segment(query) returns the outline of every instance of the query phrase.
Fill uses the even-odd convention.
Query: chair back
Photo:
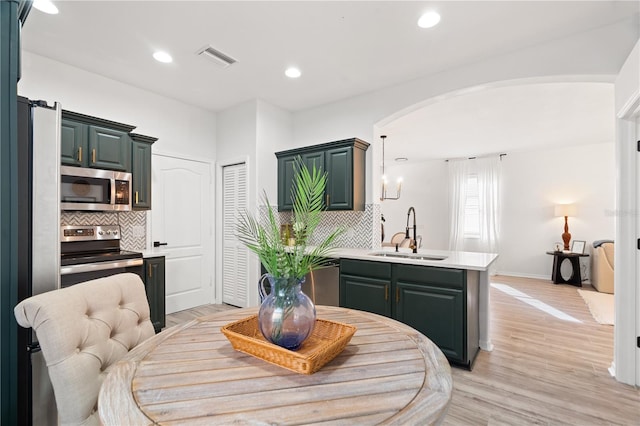
[[[139,343],[154,335],[154,329],[150,319],[150,313],[143,282],[138,275],[123,273],[78,284],[65,288],[44,293],[25,299],[14,308],[15,319],[24,328],[32,327],[38,339],[46,363],[56,399],[60,425],[98,425],[97,403],[100,387],[111,365],[118,361]]]

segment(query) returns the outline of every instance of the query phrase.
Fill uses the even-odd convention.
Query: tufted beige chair
[[[111,365],[118,361],[131,349],[154,334],[154,329],[150,319],[150,313],[143,282],[136,274],[124,273],[77,284],[69,287],[40,294],[24,300],[14,308],[15,317],[20,326],[33,328],[39,341],[53,387],[61,425],[99,425],[97,403],[100,387]]]
[[[592,271],[591,282],[592,286],[599,292],[608,293],[614,293],[614,242],[600,242],[593,250]]]

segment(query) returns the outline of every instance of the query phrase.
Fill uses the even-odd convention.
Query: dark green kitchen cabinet
[[[130,149],[131,143],[128,133],[121,131],[109,128],[90,125],[88,128],[89,142],[88,147],[89,151],[88,166],[94,168],[124,171],[130,171]]]
[[[340,306],[371,312],[389,317],[392,315],[390,299],[391,291],[391,265],[387,263],[341,259],[340,264],[339,302]]]
[[[464,364],[466,352],[467,314],[465,295],[467,289],[466,276],[467,271],[463,270],[399,264],[394,264],[395,304],[395,318],[400,321],[418,330],[430,338],[442,351],[449,360]]]
[[[416,329],[433,341],[442,351],[450,362],[470,369],[479,349],[479,323],[478,300],[479,273],[475,271],[403,264],[346,259],[342,259],[340,267],[340,306],[367,311],[391,317]]]
[[[145,278],[145,288],[150,309],[150,317],[156,333],[160,332],[166,325],[165,320],[165,256],[157,256],[155,257],[149,257],[144,259]]]
[[[311,170],[314,165],[318,170],[327,171],[327,183],[324,196],[327,210],[358,210],[363,211],[365,206],[365,180],[366,154],[369,144],[357,138],[353,138],[275,153],[278,160],[278,211],[288,211],[293,209],[292,191],[295,176],[294,169],[295,158],[300,157],[305,165]]]
[[[132,184],[132,208],[135,210],[147,210],[151,209],[152,179],[151,167],[152,159],[152,144],[158,139],[148,136],[131,133],[131,162]]]
[[[124,171],[129,171],[131,167],[131,142],[129,134],[135,127],[74,112],[63,110],[62,114],[61,137],[61,164],[66,165]]]
[[[278,211],[284,211],[293,210],[293,190],[295,182],[295,162],[298,155],[291,155],[282,157],[278,159],[278,168],[279,172],[278,185]],[[299,154],[303,162],[312,173],[314,167],[320,172],[325,171],[324,162],[324,151],[312,152]]]
[[[61,124],[61,161],[63,165],[78,166],[85,166],[86,164],[88,144],[87,137],[87,127],[85,124],[66,119],[62,119]]]

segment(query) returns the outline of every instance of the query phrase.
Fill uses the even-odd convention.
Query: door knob
[[[167,244],[166,242],[160,243],[162,242],[156,241],[154,241],[153,244],[154,247],[166,246]]]

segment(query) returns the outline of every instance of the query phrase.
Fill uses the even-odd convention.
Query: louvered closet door
[[[248,306],[247,298],[249,286],[248,261],[249,251],[236,237],[236,221],[239,212],[244,211],[247,205],[246,165],[242,163],[223,167],[223,250],[223,268],[222,272],[223,282],[222,294],[224,303],[240,307]]]

